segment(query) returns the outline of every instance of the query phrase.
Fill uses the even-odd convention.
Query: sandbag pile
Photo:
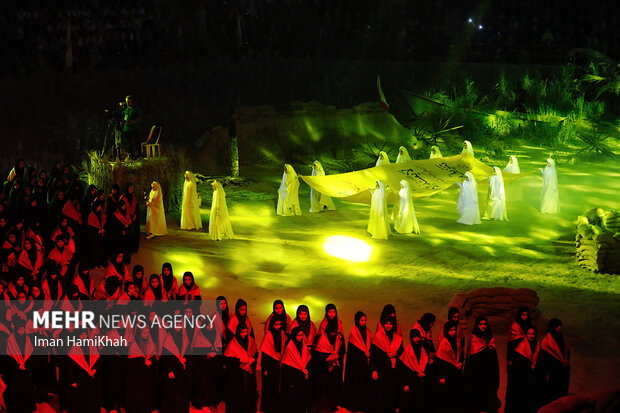
[[[578,217],[576,239],[576,258],[579,265],[592,271],[603,273],[620,274],[620,212],[614,210],[606,211],[601,208],[595,208],[588,211],[583,215]]]
[[[522,306],[527,306],[532,312],[536,309],[540,300],[536,292],[532,289],[522,288],[517,289],[502,287],[495,287],[491,288],[481,288],[465,292],[455,294],[448,306],[458,308],[463,316],[461,318],[462,327],[468,331],[467,324],[472,323],[479,316],[486,316],[494,327],[494,331],[501,331],[509,326],[517,311]],[[533,313],[533,319],[537,314]]]

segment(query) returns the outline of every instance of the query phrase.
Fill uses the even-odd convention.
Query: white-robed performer
[[[328,196],[319,192],[315,189],[311,187],[310,192],[310,200],[311,204],[310,211],[311,213],[315,213],[324,211],[329,210],[335,210],[335,207],[331,197]],[[312,167],[312,176],[325,176],[325,173],[321,163],[318,161],[314,161]]]
[[[431,147],[429,159],[441,158],[443,156],[438,146],[435,145],[431,146]]]
[[[378,166],[386,164],[390,164],[390,161],[388,156],[386,152],[382,151],[381,150],[377,159],[375,167],[376,166]]]
[[[150,239],[156,236],[160,236],[167,235],[167,231],[164,207],[163,202],[163,193],[160,185],[157,181],[153,181],[151,185],[151,189],[147,203],[147,212],[145,229],[147,234],[147,239]]]
[[[474,156],[473,148],[471,144],[468,140],[465,140],[464,143],[462,153],[468,153]]]
[[[395,217],[394,229],[399,233],[404,234],[414,233],[419,234],[420,230],[416,216],[413,204],[409,182],[404,179],[400,181],[401,187],[399,193],[398,211]]]
[[[293,167],[289,164],[285,164],[282,180],[278,192],[277,215],[286,216],[300,215],[302,214],[300,206],[298,193],[300,184],[298,176]]]
[[[213,240],[234,239],[234,234],[229,216],[225,197],[226,195],[224,189],[219,181],[214,181],[212,185],[213,189],[213,194],[209,224],[209,239]]]
[[[547,164],[545,168],[540,170],[543,175],[543,182],[541,196],[541,212],[543,213],[554,214],[559,212],[559,198],[557,174],[554,159],[547,159]]]
[[[465,172],[465,180],[461,183],[456,183],[459,185],[460,189],[459,197],[457,207],[460,217],[456,222],[468,225],[481,224],[478,202],[477,185],[474,176],[469,172]]]
[[[508,163],[504,169],[505,170],[502,171],[516,174],[520,174],[520,169],[518,161],[516,157],[517,156],[511,155]]]
[[[192,172],[186,170],[185,175],[185,180],[183,189],[182,204],[180,227],[181,229],[186,230],[201,229],[202,225],[197,191],[196,178]]]
[[[407,150],[404,146],[400,146],[399,151],[399,153],[396,162],[397,164],[400,163],[406,162],[411,160],[411,158]]]
[[[522,200],[523,196],[522,194],[523,192],[521,184],[519,181],[512,181],[510,189],[510,199],[513,200],[518,200],[518,201]],[[508,163],[502,172],[507,172],[511,173],[520,174],[520,169],[518,161],[515,155],[511,155]]]
[[[485,219],[493,219],[501,221],[508,220],[506,208],[506,199],[502,173],[498,167],[493,167],[493,175],[489,178],[490,181],[486,206],[484,216]]]
[[[372,196],[370,214],[367,230],[374,239],[387,239],[391,232],[389,224],[387,206],[387,195],[385,185],[381,180],[377,180],[375,188],[370,189]]]

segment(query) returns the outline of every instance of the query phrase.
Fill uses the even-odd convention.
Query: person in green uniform
[[[139,157],[141,152],[140,147],[140,138],[139,134],[140,130],[140,122],[142,119],[142,113],[141,109],[133,104],[133,97],[129,94],[126,98],[126,105],[123,113],[124,117],[123,134],[123,140],[131,157],[135,159]]]

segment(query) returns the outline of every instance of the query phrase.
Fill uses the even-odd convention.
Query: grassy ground
[[[499,286],[535,289],[540,297],[540,331],[546,331],[545,318],[558,317],[564,321],[564,331],[572,351],[572,379],[570,392],[579,393],[619,384],[620,358],[620,334],[619,275],[594,274],[577,266],[574,257],[574,229],[577,216],[592,207],[620,208],[620,162],[607,159],[596,163],[579,163],[558,166],[562,210],[558,215],[541,215],[537,209],[542,178],[540,174],[527,177],[516,186],[507,186],[509,222],[488,222],[472,227],[457,224],[457,192],[452,190],[418,201],[415,206],[422,235],[395,235],[387,241],[372,240],[366,233],[368,206],[334,201],[338,210],[319,214],[309,214],[308,187],[302,184],[300,196],[304,215],[296,217],[279,217],[274,214],[276,193],[282,173],[280,168],[248,167],[242,169],[242,175],[251,177],[256,183],[242,189],[228,188],[229,208],[237,240],[214,242],[207,240],[206,228],[198,232],[179,231],[177,219],[169,218],[170,235],[142,242],[140,253],[132,262],[144,264],[147,273],[160,271],[162,262],[171,261],[177,276],[190,269],[194,273],[205,298],[211,299],[224,294],[233,308],[238,297],[246,298],[260,343],[264,321],[270,312],[273,299],[282,298],[293,317],[298,304],[306,303],[316,324],[321,321],[325,304],[332,302],[336,304],[348,335],[355,311],[362,310],[369,315],[369,326],[375,326],[384,303],[394,303],[402,328],[407,331],[422,313],[429,311],[438,315],[434,336],[445,318],[448,304],[454,294],[481,287]],[[348,235],[362,240],[372,247],[370,261],[363,263],[352,263],[328,256],[321,246],[329,235]],[[549,151],[539,148],[523,146],[517,154],[523,172],[543,167]],[[504,364],[506,326],[493,326],[498,342],[499,354]],[[203,185],[203,222],[207,223],[210,201],[210,186]],[[504,398],[506,380],[503,367],[500,399]],[[484,188],[480,188],[481,210],[484,206]],[[298,173],[310,173],[299,165]]]

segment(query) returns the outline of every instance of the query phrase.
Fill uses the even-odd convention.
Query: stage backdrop
[[[463,181],[465,172],[470,171],[475,177],[479,186],[489,184],[488,178],[493,174],[493,168],[482,163],[469,154],[465,153],[453,156],[422,160],[413,160],[401,163],[377,166],[358,171],[332,175],[320,176],[300,176],[306,183],[317,191],[332,197],[336,197],[349,202],[371,204],[371,194],[368,188],[374,188],[377,180],[382,180],[389,188],[388,203],[392,203],[397,199],[401,180],[405,178],[409,181],[413,198],[417,199],[430,196],[456,185],[456,182]],[[527,173],[515,174],[504,172],[503,177],[505,184],[537,171],[532,171]]]

